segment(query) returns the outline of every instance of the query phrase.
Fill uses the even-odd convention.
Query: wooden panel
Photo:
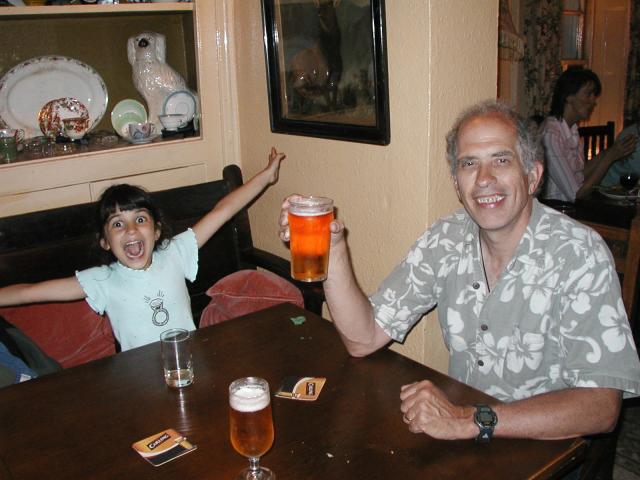
[[[204,165],[197,165],[187,167],[124,177],[116,178],[100,181],[90,183],[91,200],[97,200],[102,192],[111,185],[122,183],[129,183],[141,186],[150,191],[155,191],[201,183],[205,177],[205,169]]]
[[[3,217],[23,213],[66,206],[81,203],[85,203],[91,201],[91,196],[88,183],[26,193],[3,196],[0,200],[0,217]]]

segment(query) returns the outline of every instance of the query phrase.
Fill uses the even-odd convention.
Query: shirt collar
[[[544,208],[536,198],[533,198],[532,212],[527,226],[512,258],[509,262],[506,268],[511,269],[516,261],[531,266],[536,266],[541,268],[544,264],[544,249],[534,246],[534,240],[536,236],[542,236],[547,238],[551,234],[549,222],[543,223]],[[479,227],[465,211],[466,216],[466,220],[464,228],[464,251],[469,253],[479,241]]]

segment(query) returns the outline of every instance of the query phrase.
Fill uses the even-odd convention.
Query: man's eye
[[[459,167],[462,168],[466,168],[471,167],[476,163],[472,160],[463,160],[459,162]]]
[[[499,164],[508,164],[510,162],[510,158],[506,157],[500,157],[496,159]]]

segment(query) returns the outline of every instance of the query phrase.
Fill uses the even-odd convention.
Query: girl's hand
[[[279,170],[281,161],[287,156],[283,153],[280,153],[276,151],[275,147],[272,147],[269,156],[269,161],[265,171],[268,172],[268,185],[274,185],[278,180]]]

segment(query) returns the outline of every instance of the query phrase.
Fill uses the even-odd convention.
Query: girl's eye
[[[145,223],[146,222],[146,218],[141,216],[136,218],[136,222],[139,224]]]
[[[121,228],[123,224],[121,221],[117,221],[113,222],[112,226],[114,227],[112,228]]]

